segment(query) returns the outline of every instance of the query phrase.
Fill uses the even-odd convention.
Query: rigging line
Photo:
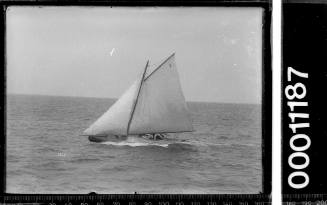
[[[145,81],[154,73],[160,68],[163,66],[161,65],[164,65],[169,59],[175,55],[175,53],[174,53],[171,55],[163,62],[154,70],[143,80]]]
[[[133,105],[133,107],[130,118],[128,122],[127,131],[127,136],[129,135],[129,131],[131,122],[133,118],[135,109],[136,108],[136,104],[137,104],[140,93],[144,80],[144,79],[147,69],[149,63],[149,59],[146,64],[145,68],[143,72],[142,77],[138,91],[138,93],[135,101]]]

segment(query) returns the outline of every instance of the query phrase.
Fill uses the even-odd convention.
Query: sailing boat
[[[111,107],[88,128],[84,131],[83,135],[89,136],[89,140],[94,142],[113,141],[117,141],[126,140],[128,136],[149,136],[147,135],[157,136],[163,134],[189,132],[193,131],[193,127],[182,90],[175,62],[175,55],[174,53],[151,72],[147,74],[147,69],[149,65],[148,60],[143,72],[135,81]]]

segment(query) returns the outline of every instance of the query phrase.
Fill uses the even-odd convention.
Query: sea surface
[[[166,140],[156,142],[135,137],[122,142],[116,142],[96,143],[88,141],[86,136],[79,135],[107,109],[116,100],[93,98],[23,95],[7,95],[7,178],[6,193],[42,193],[47,194],[62,193],[71,194],[95,192],[104,194],[119,193],[172,193],[197,194],[250,193],[259,193],[262,189],[261,140],[261,105],[205,103],[201,102],[187,102],[196,132],[170,135]]]

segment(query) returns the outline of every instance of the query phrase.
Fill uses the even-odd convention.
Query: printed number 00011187
[[[309,128],[311,123],[295,123],[296,119],[300,118],[305,119],[309,122],[309,114],[296,112],[297,108],[295,107],[308,107],[308,103],[305,99],[307,93],[306,86],[302,83],[298,82],[296,83],[287,85],[285,89],[285,95],[288,100],[287,103],[290,109],[288,116],[290,119],[289,127],[292,131],[293,135],[290,139],[289,144],[291,148],[294,152],[289,156],[288,160],[288,164],[294,171],[290,174],[288,178],[288,182],[289,186],[295,189],[301,189],[306,187],[309,183],[309,177],[307,173],[303,171],[309,164],[310,160],[309,156],[304,152],[309,148],[311,144],[311,140],[309,136],[301,132],[299,133],[298,129],[303,128]],[[300,78],[308,78],[308,74],[296,70],[291,67],[288,67],[287,74],[287,82],[295,82],[294,77],[292,80],[292,75],[296,76]],[[301,146],[297,146],[294,142],[298,140],[304,140],[305,144]],[[295,163],[293,159],[302,158],[304,159],[303,163]],[[298,180],[294,183],[294,178],[301,178],[301,177],[305,180]],[[298,181],[301,181],[300,184]],[[300,130],[303,131],[303,129]]]

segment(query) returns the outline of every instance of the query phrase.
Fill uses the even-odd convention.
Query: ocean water
[[[262,189],[261,140],[261,106],[245,104],[228,104],[189,102],[188,105],[196,132],[170,135],[167,139],[158,142],[137,138],[130,138],[126,141],[115,143],[96,143],[88,141],[87,136],[78,136],[107,109],[115,100],[91,98],[23,95],[7,95],[7,180],[6,189],[7,193],[42,193],[47,194],[62,193],[71,194],[95,192],[104,194],[121,193],[157,193],[212,194],[235,193],[259,193]]]

